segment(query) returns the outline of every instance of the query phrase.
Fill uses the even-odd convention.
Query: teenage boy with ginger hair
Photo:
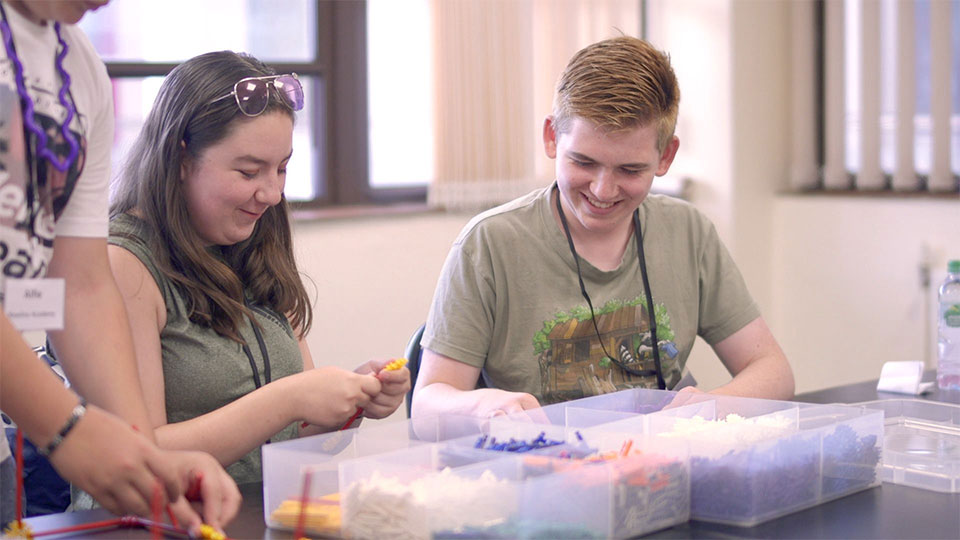
[[[445,262],[422,339],[423,353],[413,401],[413,415],[452,413],[485,416],[508,414],[552,403],[635,387],[675,389],[683,376],[685,364],[697,334],[709,343],[734,378],[710,393],[780,399],[792,398],[795,384],[789,363],[764,321],[732,259],[709,220],[687,202],[649,193],[654,177],[666,174],[677,152],[680,140],[674,135],[679,101],[678,83],[667,56],[643,40],[624,36],[592,44],[574,55],[558,82],[553,111],[543,122],[544,151],[556,164],[556,183],[474,217],[460,233]],[[488,388],[476,388],[481,373]]]

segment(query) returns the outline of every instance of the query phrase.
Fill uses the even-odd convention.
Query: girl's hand
[[[339,429],[356,411],[357,407],[366,408],[373,398],[381,393],[382,384],[373,374],[362,374],[331,366],[325,366],[305,371],[289,378],[293,394],[294,417],[327,430]]]
[[[357,371],[368,369],[375,372],[377,378],[381,383],[381,392],[373,397],[368,405],[364,409],[364,416],[369,418],[378,419],[387,417],[402,405],[405,396],[411,388],[410,371],[405,367],[395,370],[388,370],[383,368],[395,360],[374,360],[362,365]]]

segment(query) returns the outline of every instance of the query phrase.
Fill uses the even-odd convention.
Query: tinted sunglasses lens
[[[258,115],[264,111],[267,105],[269,97],[266,82],[258,79],[249,79],[238,82],[235,88],[237,102],[241,112],[248,116],[254,116]]]
[[[277,78],[274,82],[275,87],[284,98],[289,106],[295,111],[302,110],[304,103],[304,96],[302,86],[298,79],[290,75],[285,75]]]

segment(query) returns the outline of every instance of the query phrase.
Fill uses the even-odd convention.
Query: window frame
[[[268,62],[278,73],[295,72],[304,77],[316,77],[325,83],[306,90],[306,98],[317,104],[313,108],[312,136],[316,146],[312,150],[317,154],[311,180],[317,196],[308,200],[289,201],[293,210],[313,210],[343,206],[375,206],[426,201],[427,186],[392,188],[373,188],[370,183],[368,122],[366,1],[317,0],[316,39],[313,62]],[[110,79],[164,77],[180,62],[127,62],[105,61]]]

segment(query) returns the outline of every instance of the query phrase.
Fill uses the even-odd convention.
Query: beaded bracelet
[[[79,420],[83,417],[86,411],[86,400],[80,396],[80,401],[73,409],[70,416],[62,427],[49,444],[42,448],[37,449],[40,454],[44,456],[48,456],[57,449],[64,439],[74,427]]]

